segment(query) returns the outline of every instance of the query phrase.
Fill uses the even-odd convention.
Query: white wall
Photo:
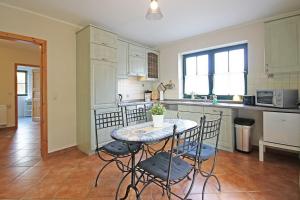
[[[181,97],[182,73],[181,71],[182,67],[181,62],[178,58],[181,53],[221,46],[243,41],[248,41],[248,62],[249,66],[248,83],[248,95],[254,95],[256,89],[263,88],[283,88],[300,89],[300,73],[296,73],[276,75],[272,78],[267,78],[264,72],[264,25],[261,21],[260,23],[255,23],[242,26],[238,26],[234,28],[220,30],[215,32],[199,35],[194,37],[178,41],[168,44],[160,46],[160,58],[161,62],[160,69],[160,80],[166,82],[173,79],[177,87],[173,90],[166,91],[166,98],[177,98]]]
[[[47,40],[48,47],[47,51],[48,73],[48,147],[50,152],[76,145],[76,40],[75,33],[80,28],[51,20],[47,18],[0,5],[0,30],[3,31],[29,36]]]

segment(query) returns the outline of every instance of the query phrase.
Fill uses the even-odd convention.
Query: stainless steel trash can
[[[253,119],[237,118],[234,120],[235,126],[235,137],[236,149],[237,151],[246,152],[248,153],[252,151],[252,147],[251,138],[253,126],[255,122]]]

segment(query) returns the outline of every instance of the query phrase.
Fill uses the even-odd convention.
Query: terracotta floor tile
[[[105,164],[95,156],[87,156],[77,150],[69,151],[59,155],[51,156],[45,161],[41,160],[39,154],[39,133],[33,128],[38,125],[27,123],[20,126],[16,132],[12,131],[4,132],[0,130],[0,199],[15,199],[30,200],[34,199],[61,200],[69,199],[76,200],[110,200],[115,198],[116,189],[123,175],[114,164],[107,168],[101,176],[98,187],[94,187],[95,178],[99,169]],[[300,200],[300,191],[298,183],[300,167],[300,162],[297,157],[274,154],[267,151],[264,163],[258,161],[258,152],[255,151],[249,154],[236,153],[231,153],[220,151],[218,155],[216,168],[215,172],[219,178],[221,183],[222,191],[218,192],[216,181],[212,178],[208,181],[205,193],[205,200]],[[144,192],[142,196],[142,200],[163,200],[167,199],[166,195],[162,197],[162,189],[154,185],[150,185]],[[190,198],[196,200],[201,200],[202,192],[202,187],[205,179],[198,175],[195,181],[194,186],[191,192]],[[187,192],[190,181],[185,180],[171,189],[182,196]],[[129,183],[129,179],[126,179],[121,188],[120,193],[120,197],[124,194],[126,187]],[[208,170],[212,161],[208,161],[203,164],[202,169]],[[132,191],[129,196],[128,200],[135,200],[135,196]],[[143,186],[139,184],[139,189]]]

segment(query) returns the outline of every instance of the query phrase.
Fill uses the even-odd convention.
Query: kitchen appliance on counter
[[[282,108],[297,108],[298,98],[298,90],[290,89],[268,89],[266,90],[257,90],[256,93],[256,105],[263,106],[273,107]]]
[[[145,102],[151,102],[152,92],[153,91],[147,90],[144,92],[144,96]]]
[[[245,105],[254,106],[255,104],[255,96],[248,95],[244,95],[246,96],[243,96],[243,104]]]

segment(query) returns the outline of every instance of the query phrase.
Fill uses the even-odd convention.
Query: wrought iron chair
[[[135,123],[143,122],[147,122],[148,119],[147,118],[146,108],[145,106],[141,107],[140,108],[136,107],[133,109],[129,109],[128,106],[125,106],[126,123],[127,126],[131,124],[132,123],[137,122]]]
[[[100,159],[106,163],[99,171],[97,175],[95,183],[95,188],[98,184],[98,180],[101,174],[106,167],[115,162],[117,167],[123,172],[128,172],[128,165],[125,165],[120,159],[130,157],[130,152],[139,149],[139,145],[134,143],[129,145],[118,141],[113,141],[102,146],[99,146],[99,139],[101,136],[101,132],[104,133],[103,131],[110,131],[109,128],[115,128],[124,127],[123,111],[120,107],[115,111],[103,112],[99,112],[99,110],[94,110],[95,124],[96,147],[95,151]],[[103,153],[113,158],[107,159],[100,154]]]
[[[221,191],[221,186],[220,182],[217,177],[214,173],[214,171],[216,163],[216,158],[218,150],[218,144],[220,132],[221,123],[222,119],[222,112],[220,112],[220,113],[217,117],[217,119],[211,120],[207,120],[205,116],[202,119],[202,128],[200,141],[199,146],[199,152],[194,151],[190,151],[183,156],[191,160],[197,160],[197,170],[205,179],[203,186],[202,193],[202,200],[204,199],[204,195],[206,186],[209,179],[212,177],[216,179],[218,186],[217,190]],[[201,168],[202,164],[209,159],[213,159],[213,162],[209,171],[203,171]]]
[[[141,177],[144,177],[145,181],[143,186],[139,194],[139,199],[146,187],[153,183],[159,186],[165,191],[167,192],[168,200],[173,195],[180,199],[186,199],[189,195],[193,187],[197,171],[195,166],[197,165],[197,159],[195,158],[191,164],[183,159],[181,157],[191,151],[199,152],[198,147],[199,149],[201,126],[191,129],[181,133],[176,133],[176,126],[174,125],[173,131],[173,135],[171,139],[171,148],[169,152],[160,152],[149,158],[140,162],[137,166],[137,170],[141,173]],[[184,197],[181,197],[172,191],[171,188],[174,185],[186,179],[192,173],[192,181],[189,187],[188,191]]]

